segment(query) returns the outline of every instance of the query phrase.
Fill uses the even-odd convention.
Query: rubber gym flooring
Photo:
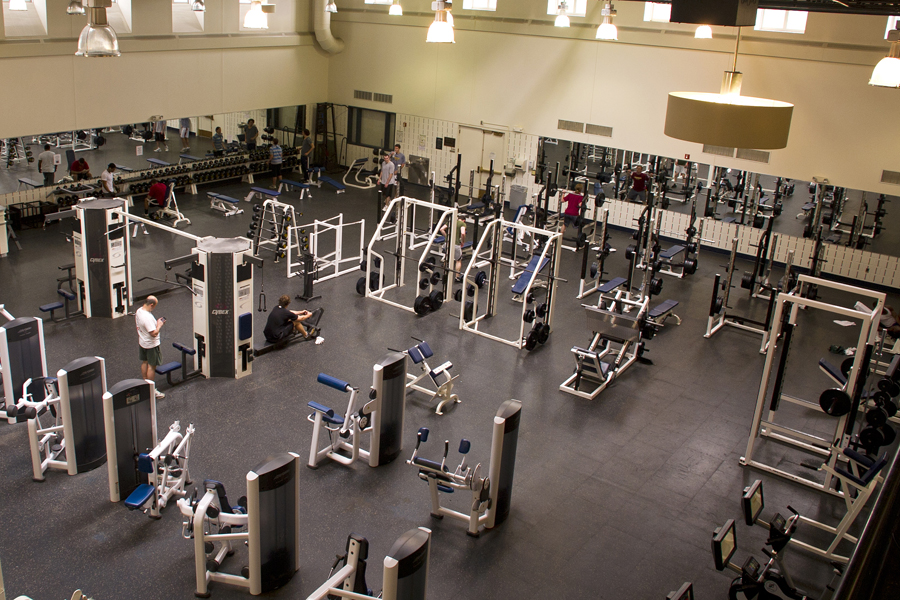
[[[698,272],[688,280],[666,278],[661,298],[679,300],[680,327],[672,320],[647,346],[651,364],[636,364],[592,402],[560,392],[557,387],[574,369],[570,347],[590,342],[581,301],[576,299],[580,256],[564,250],[554,329],[547,343],[530,354],[457,329],[455,302],[423,318],[355,294],[356,272],[315,286],[322,298],[307,305],[295,300],[291,308],[325,307],[321,346],[303,342],[258,358],[244,379],[197,379],[171,389],[157,377],[166,398],[157,404],[160,432],[176,419],[197,427],[189,468],[196,485],[208,478],[223,481],[232,500],[245,494],[245,473],[268,456],[290,450],[306,458],[312,432],[307,401],[314,400],[342,409],[345,396],[315,382],[321,371],[368,389],[374,364],[391,348],[408,347],[412,336],[426,339],[435,352],[434,363],[453,361],[461,403],[440,417],[415,393],[407,400],[402,457],[383,467],[327,465],[301,472],[301,569],[287,586],[267,596],[274,598],[304,598],[327,578],[334,555],[344,551],[347,535],[355,531],[370,541],[368,586],[381,590],[381,560],[401,533],[421,525],[432,529],[429,599],[523,598],[658,599],[690,580],[699,599],[725,597],[732,574],[715,572],[710,551],[711,532],[729,518],[738,520],[738,563],[751,554],[761,559],[766,530],[740,523],[741,488],[760,477],[765,483],[767,519],[790,504],[805,515],[834,525],[842,515],[842,501],[741,465],[763,364],[758,336],[731,329],[703,339],[714,273],[724,272],[725,255],[703,251]],[[26,426],[0,424],[0,549],[8,596],[26,594],[38,600],[68,596],[76,587],[99,599],[193,598],[193,543],[180,537],[182,517],[173,503],[157,521],[109,502],[106,467],[75,476],[50,471],[44,484],[32,483]],[[523,407],[510,520],[473,540],[460,522],[431,519],[428,489],[407,463],[419,426],[433,431],[422,455],[439,458],[442,440],[451,440],[451,462],[460,438],[472,440],[469,462],[488,464],[492,418],[503,400],[521,399]],[[0,300],[14,316],[39,315],[37,306],[55,300],[56,267],[73,259],[61,225],[19,232],[23,248],[0,261]],[[48,368],[52,373],[78,357],[104,356],[109,384],[140,375],[134,322],[127,317],[45,323]],[[857,329],[837,326],[830,314],[805,311],[796,332],[785,391],[814,400],[830,383],[816,365],[833,344],[851,346]],[[367,234],[373,232],[374,192],[350,189],[340,196],[324,185],[303,202],[288,194],[303,223],[343,213],[345,220],[367,219]],[[243,197],[248,185],[211,185],[199,196],[179,195],[181,207],[193,223],[186,230],[197,235],[238,236],[246,233],[251,211],[229,219],[208,208],[207,189]],[[190,242],[153,229],[131,240],[136,293],[157,283],[136,281],[142,276],[165,277],[164,260],[189,253]],[[164,360],[178,359],[171,342],[191,342],[190,293],[178,289],[162,296],[155,315],[169,319],[161,334]],[[785,560],[798,586],[818,596],[831,576],[828,563],[791,548]],[[262,282],[257,272],[255,296],[264,288],[270,309],[282,293],[298,294],[301,281],[286,278],[286,265],[267,259]],[[818,473],[799,464],[811,456],[765,442],[756,457],[811,478]],[[807,432],[831,433],[835,423],[817,412],[785,407],[778,419]],[[519,308],[501,281],[500,312],[491,328],[516,328]],[[631,236],[616,231],[611,242],[619,251],[607,262],[608,277],[625,275],[624,248]],[[763,303],[748,304],[745,290],[736,289],[735,310],[762,316]],[[243,598],[247,591],[213,583],[213,598]],[[238,574],[247,557],[243,547],[222,568]],[[444,500],[464,511],[471,497],[457,493]],[[256,344],[261,345],[266,313],[255,313]],[[850,307],[856,298],[824,291],[824,297]],[[801,539],[823,543],[823,535],[801,526]],[[409,194],[424,197],[426,191],[409,186]]]

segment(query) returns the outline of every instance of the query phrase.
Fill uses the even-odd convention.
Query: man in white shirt
[[[44,186],[49,186],[54,184],[54,178],[56,169],[55,158],[56,155],[51,151],[51,146],[48,144],[44,144],[44,151],[38,157],[38,168],[44,179]]]
[[[116,166],[115,163],[109,163],[108,168],[100,175],[101,183],[101,195],[106,196],[115,196],[116,191],[115,188],[115,184],[113,175],[116,170]]]
[[[159,120],[154,122],[154,136],[156,143],[156,147],[154,152],[161,152],[164,146],[166,152],[168,148],[166,140],[166,136],[167,122],[164,120]]]
[[[143,379],[153,381],[155,377],[155,370],[162,362],[159,333],[165,322],[165,318],[157,319],[153,316],[152,311],[158,304],[157,298],[151,295],[147,297],[143,305],[135,313],[135,319],[139,340],[139,357],[141,361],[141,375]],[[165,398],[164,394],[156,390],[156,399]]]
[[[386,209],[392,198],[393,188],[396,181],[396,168],[388,152],[384,152],[380,175],[378,183],[382,191],[384,198],[384,207]]]

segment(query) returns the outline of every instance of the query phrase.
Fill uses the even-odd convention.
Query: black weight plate
[[[848,357],[842,361],[840,368],[841,373],[846,377],[849,377],[852,367],[853,363],[855,359],[854,357]]]
[[[454,300],[458,302],[462,300],[462,296],[463,292],[461,288],[457,288],[459,289],[456,289],[453,295]]]
[[[432,284],[436,285],[440,283],[442,279],[442,276],[440,272],[436,271],[432,273],[430,280]]]
[[[714,307],[715,313],[716,315],[720,314],[723,308],[724,299],[721,297],[717,297],[715,303]]]
[[[365,295],[365,289],[366,279],[365,277],[361,277],[357,282],[356,286],[356,290],[359,295]]]
[[[475,286],[471,284],[468,284],[466,288],[467,296],[472,297],[474,296],[475,292]]]
[[[535,311],[531,309],[527,309],[523,314],[523,321],[527,323],[531,323],[534,321],[535,317]]]
[[[429,278],[425,277],[426,278],[421,279],[419,283],[419,285],[420,289],[424,290],[428,288],[430,286],[430,282]]]
[[[369,285],[371,291],[375,291],[379,286],[379,282],[380,276],[378,272],[373,272],[370,274]]]
[[[888,394],[892,398],[900,395],[900,384],[888,378],[884,378],[879,381],[877,385],[880,390]]]
[[[590,276],[592,279],[596,277],[598,272],[598,264],[595,262],[591,264],[590,271]]]
[[[884,445],[886,440],[885,437],[884,430],[891,430],[887,427],[876,428],[876,427],[869,426],[862,429],[859,433],[859,439],[861,444],[866,448],[871,450],[876,449]]]
[[[440,309],[444,301],[444,296],[442,290],[435,290],[429,295],[429,299],[431,306],[431,310],[435,311]]]
[[[538,343],[542,344],[546,343],[549,337],[550,331],[550,326],[546,324],[542,324],[537,328],[537,333]]]
[[[889,425],[886,424],[879,428],[877,428],[881,431],[884,441],[884,445],[891,445],[895,441],[896,437],[896,433],[894,429]]]
[[[821,393],[819,400],[820,406],[825,413],[831,416],[838,417],[846,415],[850,412],[851,404],[850,396],[845,392],[838,389],[827,389]]]
[[[414,303],[414,310],[418,315],[423,316],[427,314],[431,309],[431,305],[430,300],[428,296],[418,296]]]
[[[482,288],[486,282],[487,278],[485,271],[479,271],[475,278],[475,283],[478,288]]]
[[[741,288],[749,290],[751,289],[753,280],[753,273],[744,273],[741,279]]]
[[[537,306],[535,312],[537,316],[542,319],[546,316],[548,308],[546,301]]]
[[[868,424],[876,427],[880,427],[886,423],[888,418],[886,411],[884,409],[876,407],[867,411],[865,415],[865,419]]]
[[[685,259],[684,264],[684,272],[689,275],[695,273],[697,269],[697,261],[694,259]]]
[[[533,330],[528,333],[524,346],[525,350],[532,351],[537,345],[537,333]]]
[[[471,321],[473,317],[474,309],[474,301],[468,300],[465,304],[463,316],[465,321]]]

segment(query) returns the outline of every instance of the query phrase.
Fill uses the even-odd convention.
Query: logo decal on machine
[[[224,310],[212,310],[211,313],[213,316],[218,315],[228,315],[230,311],[230,310],[226,309]]]

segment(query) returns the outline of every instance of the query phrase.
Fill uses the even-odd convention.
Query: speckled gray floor
[[[840,517],[841,502],[795,484],[740,467],[763,363],[758,337],[732,329],[703,340],[713,274],[724,271],[725,255],[703,252],[698,273],[689,280],[666,279],[662,297],[679,299],[680,327],[671,322],[647,345],[653,365],[637,364],[594,401],[579,400],[556,389],[574,368],[570,346],[587,344],[590,336],[576,293],[580,256],[564,253],[554,331],[547,344],[530,354],[457,330],[453,302],[424,319],[355,294],[356,273],[316,286],[322,298],[308,305],[328,308],[322,323],[323,345],[298,344],[255,360],[252,375],[240,380],[194,380],[171,390],[157,378],[167,397],[158,404],[160,430],[176,419],[197,426],[190,468],[196,483],[210,477],[224,482],[233,500],[245,493],[244,475],[267,456],[285,451],[308,452],[312,426],[306,419],[310,399],[337,405],[344,397],[314,381],[318,372],[326,372],[366,389],[373,365],[392,347],[407,347],[411,335],[429,340],[438,361],[453,360],[462,403],[441,418],[415,394],[407,401],[403,457],[383,467],[326,465],[301,472],[301,571],[271,598],[304,598],[326,579],[334,555],[343,551],[347,535],[353,531],[370,539],[369,587],[381,589],[381,559],[404,531],[422,525],[433,529],[429,598],[436,600],[490,598],[654,599],[692,580],[699,599],[725,598],[731,576],[714,571],[709,543],[712,530],[729,518],[739,519],[741,488],[759,477],[766,482],[766,517],[788,505],[832,524]],[[148,600],[193,597],[193,543],[181,538],[181,515],[170,505],[159,522],[108,501],[106,468],[72,477],[53,471],[43,484],[32,483],[25,425],[0,425],[0,551],[8,594],[53,600],[79,587],[96,598]],[[440,440],[471,439],[471,461],[488,463],[492,417],[501,403],[511,397],[524,403],[510,519],[502,527],[471,540],[460,523],[431,519],[427,488],[406,463],[420,426],[429,426],[434,437],[427,451],[437,456]],[[55,299],[56,266],[72,259],[59,225],[21,233],[23,249],[0,261],[0,299],[15,316],[38,315],[37,306]],[[53,372],[81,355],[105,356],[109,384],[139,375],[133,320],[81,320],[45,325],[48,365]],[[815,363],[834,344],[848,345],[853,333],[832,323],[832,315],[804,314],[791,357],[788,391],[814,399],[829,383]],[[343,213],[347,219],[372,218],[375,200],[370,192],[351,191],[340,196],[325,187],[296,205],[304,214],[302,222]],[[190,243],[155,230],[133,240],[134,276],[164,277],[163,260],[187,253]],[[209,210],[205,196],[179,196],[194,234],[232,236],[246,233],[250,213],[228,219]],[[177,359],[170,342],[190,340],[190,295],[175,290],[163,296],[155,314],[169,318],[163,333],[164,359]],[[827,563],[792,550],[786,558],[798,585],[818,596],[831,574]],[[265,288],[270,308],[279,294],[300,292],[300,281],[285,278],[285,267],[266,261]],[[760,456],[812,478],[817,474],[798,465],[808,455],[765,443]],[[738,524],[738,560],[760,552],[766,531]],[[833,430],[833,422],[810,411],[785,410],[785,419],[807,430]],[[611,275],[624,274],[626,234],[614,231],[612,244],[621,250],[607,263]],[[217,583],[212,589],[214,599],[247,597],[244,591]],[[500,326],[514,327],[508,294],[502,292]],[[243,548],[224,567],[238,573],[245,560]],[[256,312],[256,339],[259,344],[266,314]],[[240,195],[245,186],[216,186],[224,192]],[[746,310],[746,294],[741,292],[735,308]],[[449,504],[460,508],[467,499],[458,495]],[[803,528],[804,540],[822,540]]]

